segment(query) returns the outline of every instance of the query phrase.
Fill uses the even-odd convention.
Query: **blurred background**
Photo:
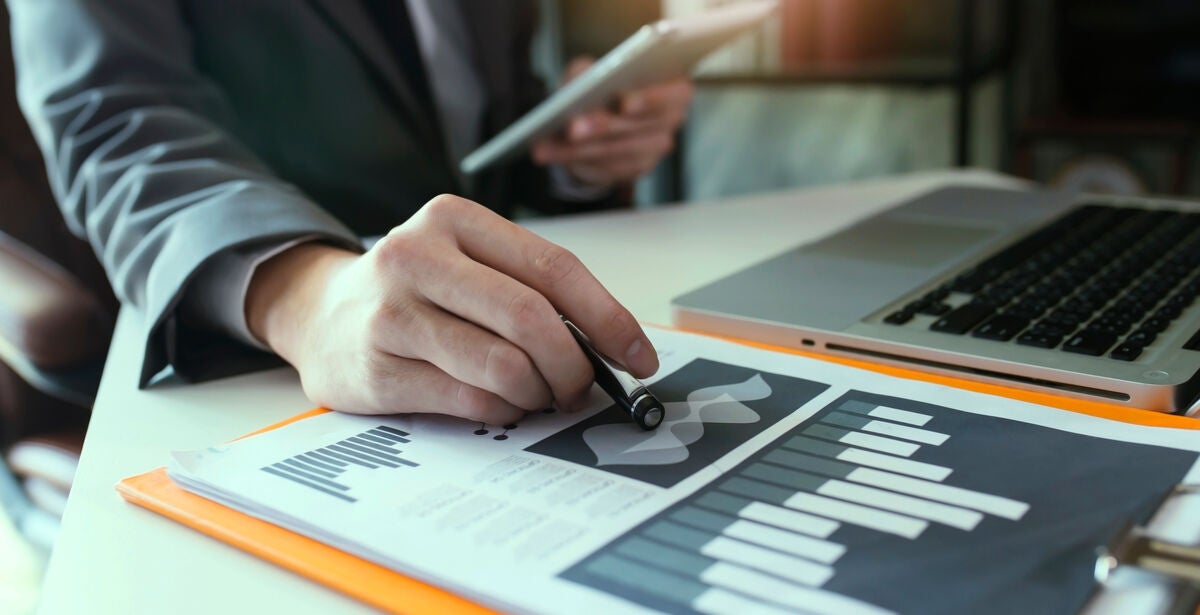
[[[636,187],[638,207],[860,180],[878,176],[957,167],[985,168],[1064,188],[1124,194],[1200,195],[1200,156],[1196,156],[1200,101],[1200,4],[1194,0],[858,0],[781,0],[781,12],[767,27],[708,58],[696,74],[697,95],[677,153]],[[0,613],[23,613],[32,609],[69,488],[90,404],[107,344],[108,328],[95,326],[85,344],[29,360],[18,354],[7,312],[0,310],[0,444],[6,463],[0,463]],[[42,278],[44,305],[68,303],[75,309],[55,317],[110,323],[116,305],[87,247],[66,237],[62,223],[36,214],[54,209],[39,156],[15,103],[7,27],[0,30],[0,289]],[[647,21],[697,12],[739,0],[539,0],[542,22],[532,60],[551,83],[557,81],[566,60],[580,54],[600,56]],[[14,307],[16,314],[42,313],[43,304]]]
[[[639,190],[639,201],[704,200],[742,193],[848,181],[882,175],[961,166],[989,168],[1057,186],[1120,193],[1196,194],[1200,189],[1195,123],[1200,117],[1200,3],[1182,0],[1146,0],[1137,4],[1119,0],[783,0],[779,17],[760,33],[718,53],[700,67],[693,116],[682,136],[682,154]],[[738,0],[665,0],[661,3],[632,0],[543,0],[545,68],[553,76],[557,58],[581,54],[600,55],[648,20],[696,12]]]

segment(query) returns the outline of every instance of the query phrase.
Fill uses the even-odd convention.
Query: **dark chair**
[[[7,15],[0,4],[0,454],[0,503],[32,540],[48,548],[68,494],[111,335],[117,304],[102,270],[90,248],[69,232],[49,190],[41,155],[17,106]]]

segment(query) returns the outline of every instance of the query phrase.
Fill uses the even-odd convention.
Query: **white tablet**
[[[755,28],[776,10],[778,0],[753,0],[724,7],[693,16],[660,21],[645,26],[601,58],[587,70],[462,160],[459,166],[464,174],[473,174],[495,163],[523,152],[529,144],[562,128],[570,117],[605,105],[622,92],[686,75],[695,63],[725,43]]]

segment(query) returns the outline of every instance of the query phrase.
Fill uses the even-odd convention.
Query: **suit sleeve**
[[[176,0],[8,0],[20,103],[45,158],[50,184],[72,230],[92,243],[122,304],[135,307],[141,316],[146,349],[139,384],[143,386],[170,364],[184,379],[201,379],[254,367],[267,357],[239,343],[191,331],[174,315],[184,289],[201,267],[223,252],[307,235],[357,250],[354,234],[294,187],[274,177],[266,166],[232,136],[233,116],[219,89],[196,70],[190,58],[191,36]]]

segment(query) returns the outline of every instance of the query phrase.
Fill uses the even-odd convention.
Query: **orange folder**
[[[164,467],[122,480],[116,488],[127,501],[146,508],[385,611],[396,613],[489,613],[493,611],[447,591],[338,550],[325,544],[242,513],[184,490],[171,481]],[[747,343],[754,347],[814,358],[894,376],[952,386],[1135,424],[1200,430],[1200,420],[1014,389],[845,359],[827,357],[763,344]],[[247,435],[253,435],[328,411],[316,409]]]

